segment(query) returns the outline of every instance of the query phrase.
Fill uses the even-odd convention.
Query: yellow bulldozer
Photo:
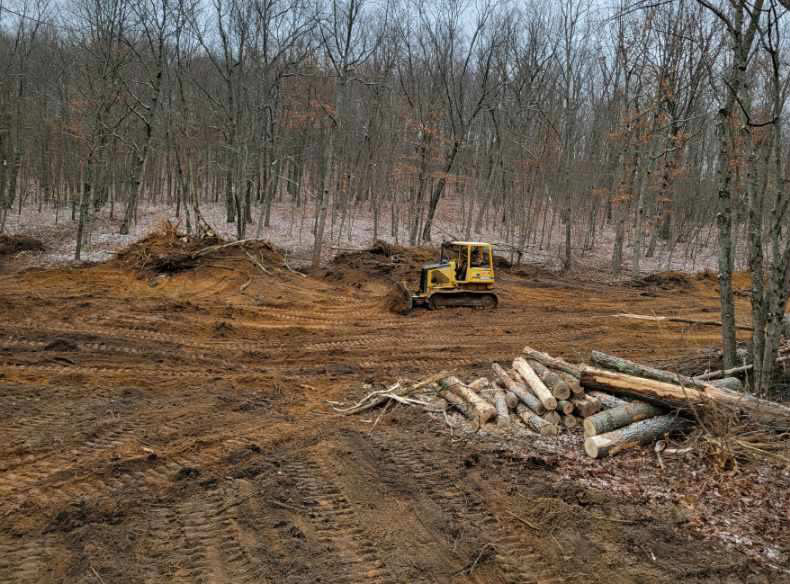
[[[498,299],[493,290],[495,281],[492,244],[482,242],[450,241],[441,244],[439,262],[425,265],[421,268],[419,289],[415,294],[411,294],[402,283],[404,291],[409,297],[407,311],[416,306],[426,306],[431,309],[450,307],[464,307],[495,308],[498,304]]]

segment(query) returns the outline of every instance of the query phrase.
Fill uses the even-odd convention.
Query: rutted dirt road
[[[171,276],[143,277],[121,263],[0,275],[0,582],[203,582],[207,583],[418,582],[780,582],[751,561],[697,538],[669,509],[647,508],[552,477],[552,464],[538,456],[519,458],[503,452],[494,441],[451,438],[442,426],[418,411],[400,410],[383,418],[373,432],[363,419],[335,417],[326,402],[363,395],[362,383],[384,383],[398,377],[414,378],[442,369],[465,370],[509,360],[526,344],[575,359],[596,348],[655,363],[715,344],[718,331],[607,318],[618,311],[704,316],[716,307],[715,281],[702,277],[678,286],[635,288],[559,280],[541,272],[500,272],[500,309],[490,312],[463,309],[396,316],[384,307],[385,284],[342,269],[333,277],[306,277],[275,266],[264,274],[239,253],[206,258],[195,268]]]

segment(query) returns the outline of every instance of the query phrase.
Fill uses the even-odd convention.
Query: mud
[[[594,348],[651,363],[697,353],[716,343],[717,330],[609,318],[620,311],[698,316],[716,305],[716,292],[707,281],[692,280],[690,287],[643,297],[638,289],[551,278],[552,288],[516,272],[499,271],[500,308],[493,310],[418,311],[404,318],[385,308],[386,285],[393,276],[408,275],[424,253],[391,250],[338,260],[323,273],[306,277],[292,272],[263,249],[247,251],[267,260],[262,271],[241,249],[226,248],[184,270],[158,273],[152,287],[151,264],[138,258],[173,256],[173,240],[153,254],[151,245],[107,263],[76,269],[31,270],[0,276],[0,518],[0,582],[258,582],[503,583],[784,582],[786,575],[695,530],[675,503],[636,498],[584,485],[568,474],[563,453],[546,453],[529,441],[504,447],[495,437],[465,437],[415,409],[395,408],[372,427],[376,416],[337,417],[326,402],[356,399],[374,385],[448,369],[470,374],[511,359],[525,344],[578,361]],[[589,475],[613,473],[622,461],[587,467]]]

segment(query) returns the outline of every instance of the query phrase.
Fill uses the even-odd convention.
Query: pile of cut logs
[[[693,409],[720,406],[731,407],[758,417],[790,419],[790,408],[773,402],[758,399],[740,392],[741,382],[736,378],[726,378],[715,381],[704,381],[653,368],[595,351],[591,355],[591,366],[578,366],[526,346],[522,355],[515,358],[508,370],[497,363],[492,364],[492,378],[479,378],[467,384],[455,376],[444,376],[438,382],[440,397],[479,426],[490,422],[504,428],[519,423],[544,436],[556,436],[564,429],[584,428],[586,454],[594,458],[612,455],[625,449],[650,443],[665,435],[686,430],[693,424]]]

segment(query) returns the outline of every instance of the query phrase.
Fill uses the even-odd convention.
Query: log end
[[[540,434],[546,436],[558,436],[560,432],[560,428],[556,424],[549,423],[544,426],[542,426],[540,430]]]
[[[609,442],[604,439],[602,440],[600,436],[592,436],[586,438],[584,444],[585,451],[589,457],[595,459],[605,457],[607,450],[605,442]]]

